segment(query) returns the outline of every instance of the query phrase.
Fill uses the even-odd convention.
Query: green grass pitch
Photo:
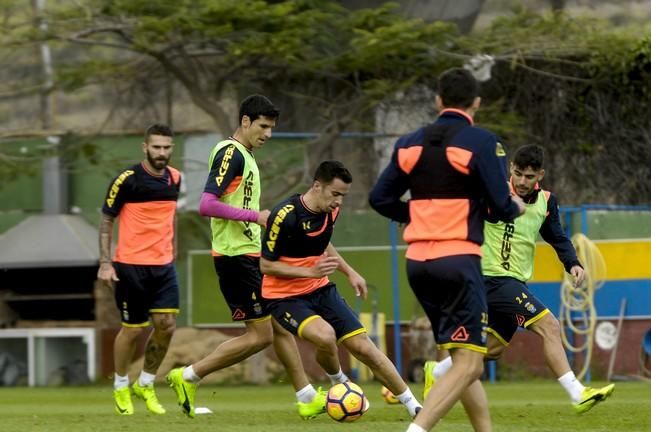
[[[54,432],[123,431],[151,432],[172,431],[212,431],[245,432],[254,431],[274,432],[285,431],[318,432],[346,431],[399,432],[406,430],[410,420],[402,406],[385,404],[380,395],[380,384],[368,383],[362,386],[371,402],[370,410],[357,423],[339,424],[324,415],[305,422],[297,416],[293,404],[293,392],[288,385],[252,386],[201,386],[197,394],[197,406],[206,406],[214,411],[214,415],[202,415],[193,420],[184,417],[176,405],[172,390],[161,384],[157,386],[159,398],[169,411],[165,416],[150,416],[141,401],[134,401],[136,410],[134,416],[122,417],[113,414],[111,389],[109,385],[99,386],[56,388],[0,388],[0,431],[50,431]],[[619,383],[610,399],[581,416],[574,413],[564,392],[556,383],[547,381],[486,384],[495,432],[583,431],[634,432],[651,431],[651,383]],[[472,431],[461,408],[457,405],[434,430],[449,431]],[[422,385],[416,383],[411,387],[418,396],[422,390]]]

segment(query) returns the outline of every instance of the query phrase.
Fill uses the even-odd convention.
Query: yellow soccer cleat
[[[129,389],[128,387],[124,387],[113,391],[113,395],[115,403],[115,412],[120,415],[131,415],[134,413],[134,409]]]
[[[134,395],[145,402],[147,409],[152,413],[161,415],[167,412],[157,399],[153,384],[145,386],[140,386],[137,380],[132,387],[132,391]]]
[[[424,372],[424,382],[423,397],[423,401],[425,400],[432,387],[433,387],[436,381],[436,378],[434,374],[434,369],[439,362],[433,361],[426,361],[423,368]]]
[[[318,415],[326,412],[326,406],[327,392],[320,387],[319,387],[316,394],[311,402],[306,403],[298,402],[296,403],[298,411],[300,417],[305,420],[312,419],[318,416]]]
[[[384,401],[388,404],[399,404],[400,402],[397,398],[387,387],[383,386],[382,385],[381,391],[381,395]]]
[[[575,409],[577,413],[582,414],[590,410],[594,406],[598,403],[604,401],[612,394],[614,390],[615,384],[611,384],[598,389],[587,387],[583,390],[581,400],[573,404]]]
[[[169,372],[166,378],[169,385],[175,392],[177,397],[177,401],[186,416],[193,419],[195,416],[195,406],[194,404],[196,392],[198,385],[193,383],[188,382],[183,379],[183,367],[173,369]]]

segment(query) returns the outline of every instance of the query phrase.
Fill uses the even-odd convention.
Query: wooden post
[[[607,381],[610,381],[614,367],[615,360],[622,326],[627,301],[626,298],[622,298],[620,308],[620,312],[616,329],[616,337],[615,344],[612,349],[609,364],[607,375]]]

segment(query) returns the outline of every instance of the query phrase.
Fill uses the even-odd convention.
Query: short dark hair
[[[246,97],[240,104],[238,125],[240,124],[243,117],[248,116],[252,122],[259,118],[261,115],[273,119],[278,119],[280,112],[267,97],[258,94],[254,94]]]
[[[530,144],[532,145],[524,145],[516,150],[513,160],[513,164],[520,169],[525,169],[530,166],[534,170],[540,170],[544,164],[544,149],[538,145]]]
[[[479,96],[479,84],[470,71],[462,68],[451,68],[441,74],[438,79],[438,93],[445,107],[466,109],[471,106],[475,98]]]
[[[174,136],[172,129],[168,126],[163,124],[153,124],[147,128],[145,132],[144,139],[145,143],[149,141],[150,136],[155,135],[165,136],[170,137]]]
[[[315,172],[314,176],[314,180],[326,184],[330,184],[336,177],[347,184],[352,183],[352,176],[348,169],[341,162],[332,160],[330,161],[324,161],[320,163]]]

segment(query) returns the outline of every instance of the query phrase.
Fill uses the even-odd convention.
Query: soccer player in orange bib
[[[406,432],[427,432],[439,421],[471,385],[483,394],[479,377],[483,371],[483,358],[486,353],[486,327],[488,320],[486,293],[480,265],[486,207],[497,220],[511,221],[525,211],[523,200],[510,194],[504,169],[499,159],[505,153],[494,134],[473,125],[473,117],[480,104],[478,83],[469,71],[456,67],[440,75],[436,102],[440,115],[435,122],[400,138],[396,143],[390,163],[382,173],[370,194],[370,204],[382,215],[406,224],[403,237],[407,243],[407,274],[411,288],[429,318],[439,348],[450,350],[454,363],[449,371],[432,390],[424,402],[424,407]],[[480,425],[473,424],[476,430],[491,431],[491,422],[487,406]],[[408,202],[400,200],[407,190],[412,195]]]
[[[158,400],[153,386],[157,370],[166,354],[173,333],[176,327],[176,315],[179,310],[179,290],[174,262],[175,256],[175,218],[181,179],[180,172],[168,165],[173,149],[173,132],[168,126],[154,124],[147,129],[142,147],[145,160],[125,170],[113,180],[107,192],[103,207],[99,238],[100,246],[100,266],[98,272],[98,279],[115,286],[115,302],[121,314],[122,327],[114,341],[114,391],[115,411],[121,415],[131,415],[134,411],[130,393],[144,400],[149,411],[155,414],[164,414],[165,410]],[[155,328],[146,345],[144,367],[138,379],[133,385],[130,392],[127,371],[135,351],[137,338],[151,325]],[[119,221],[119,235],[115,254],[111,260],[111,241],[114,221],[117,217]]]
[[[332,383],[349,381],[340,365],[337,345],[342,344],[360,361],[370,368],[377,379],[396,395],[413,418],[422,407],[388,358],[370,340],[364,327],[339,293],[334,283],[329,281],[328,276],[338,270],[346,275],[357,296],[367,297],[366,281],[340,256],[330,241],[343,198],[349,191],[353,179],[350,173],[339,161],[325,161],[318,166],[311,186],[307,192],[301,195],[294,195],[276,206],[271,212],[262,242],[262,255],[260,264],[263,274],[262,295],[268,301],[270,312],[274,319],[290,332],[311,343],[315,348],[317,361],[326,372]]]

